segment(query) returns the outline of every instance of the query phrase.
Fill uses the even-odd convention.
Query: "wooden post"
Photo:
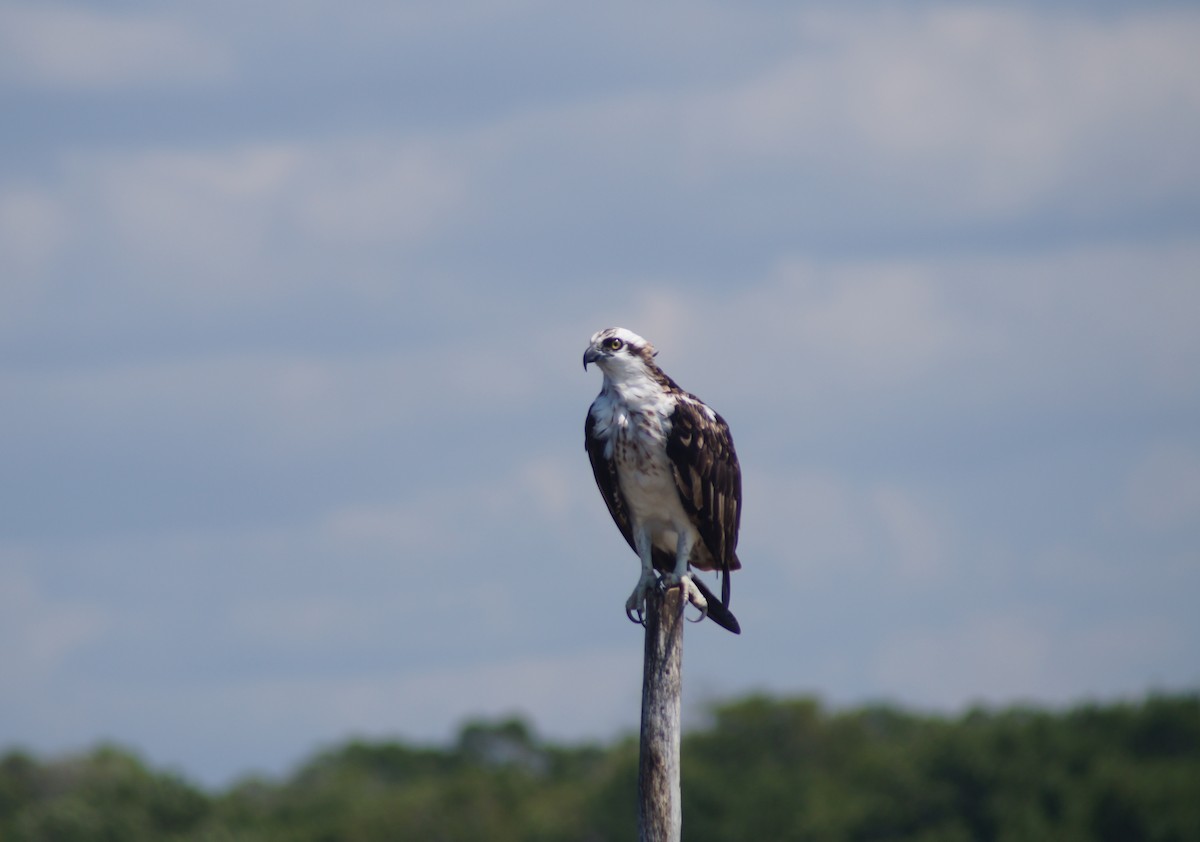
[[[680,745],[682,677],[683,614],[679,587],[664,593],[654,589],[647,600],[645,624],[645,639],[638,783],[638,829],[640,842],[679,842],[681,834]]]

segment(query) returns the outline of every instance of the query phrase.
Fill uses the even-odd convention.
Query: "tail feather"
[[[723,597],[721,601],[717,600],[715,596],[699,577],[693,577],[692,581],[708,604],[708,618],[724,628],[735,634],[740,634],[740,625],[735,616],[728,610],[728,575],[726,574],[722,585]]]

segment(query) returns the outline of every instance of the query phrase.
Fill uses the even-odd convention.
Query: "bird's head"
[[[656,352],[652,344],[647,340],[625,328],[615,327],[602,330],[593,335],[583,357],[584,370],[590,362],[597,364],[609,379],[618,381],[645,374],[650,369],[654,367],[653,358]]]

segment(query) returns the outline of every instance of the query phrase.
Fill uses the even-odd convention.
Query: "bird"
[[[731,572],[742,568],[736,551],[742,506],[741,471],[728,423],[696,396],[680,388],[655,362],[657,352],[650,342],[626,328],[612,327],[594,333],[583,356],[584,370],[594,363],[604,375],[601,390],[589,408],[585,423],[585,446],[598,488],[617,527],[642,564],[639,580],[626,603],[626,616],[644,626],[647,598],[653,588],[681,588],[681,608],[691,604],[700,610],[699,621],[707,617],[737,635],[741,626],[729,609]],[[719,602],[701,580],[692,576],[691,568],[721,574],[721,597]]]

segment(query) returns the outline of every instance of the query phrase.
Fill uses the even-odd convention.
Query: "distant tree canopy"
[[[954,719],[920,715],[883,705],[831,712],[812,699],[748,698],[714,708],[709,725],[686,734],[682,745],[684,839],[693,842],[744,840],[910,840],[924,842],[1074,842],[1193,842],[1200,839],[1200,695],[1155,696],[1137,704],[1084,705],[1060,713],[1034,709],[976,710]],[[384,840],[535,842],[629,840],[635,836],[636,741],[628,738],[606,746],[558,746],[540,740],[523,720],[467,723],[453,748],[416,748],[393,742],[353,742],[317,755],[284,781],[247,780],[221,792],[208,793],[171,774],[152,771],[130,752],[108,745],[76,757],[43,760],[15,750],[0,758],[0,839],[18,842],[101,840],[316,842]]]

